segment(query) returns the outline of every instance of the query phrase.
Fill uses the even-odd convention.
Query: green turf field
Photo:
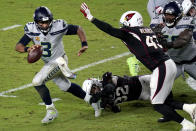
[[[64,19],[71,24],[81,25],[85,31],[88,39],[89,49],[82,56],[78,57],[77,53],[81,46],[78,36],[65,36],[63,40],[65,46],[65,50],[69,58],[69,65],[72,70],[82,66],[121,54],[128,51],[128,50],[121,41],[106,34],[97,29],[94,25],[87,21],[79,11],[81,2],[86,2],[90,8],[93,15],[98,18],[112,24],[114,26],[118,27],[121,14],[128,10],[138,10],[143,16],[145,25],[147,26],[149,22],[149,18],[146,9],[147,0],[125,0],[121,1],[117,0],[88,0],[84,1],[78,0],[0,0],[0,14],[1,18],[0,23],[0,29],[10,26],[18,24],[23,25],[20,27],[4,31],[0,30],[0,92],[5,91],[31,83],[33,77],[37,71],[39,71],[44,62],[40,61],[34,64],[28,64],[26,59],[27,55],[18,53],[14,50],[15,45],[23,34],[23,28],[26,23],[33,20],[33,12],[38,6],[45,5],[52,11],[55,19]],[[119,131],[177,131],[181,129],[180,125],[174,122],[170,122],[162,124],[156,122],[161,115],[154,111],[148,101],[135,101],[121,104],[122,112],[117,114],[105,110],[100,118],[94,118],[94,113],[92,108],[83,101],[67,93],[60,91],[57,86],[48,81],[47,85],[51,93],[52,98],[60,98],[60,101],[54,102],[59,113],[59,117],[52,123],[47,125],[42,125],[41,120],[45,115],[45,106],[38,105],[38,103],[42,102],[34,87],[29,87],[29,88],[5,94],[6,95],[18,96],[14,98],[10,97],[0,97],[0,131],[40,131],[38,130],[47,131]],[[84,80],[90,77],[96,77],[101,76],[105,71],[110,71],[118,75],[129,75],[128,67],[125,60],[130,56],[126,56],[118,59],[106,62],[77,72],[78,76],[76,80],[72,81],[81,85]],[[191,103],[196,101],[195,92],[190,88],[187,85],[180,77],[175,83],[173,90],[174,92],[175,99]],[[141,65],[140,75],[150,73],[148,70]],[[179,112],[184,116],[190,120],[190,116],[183,112]]]

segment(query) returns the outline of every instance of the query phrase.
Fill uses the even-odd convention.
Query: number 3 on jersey
[[[46,57],[50,57],[51,55],[51,44],[48,42],[42,42],[41,44],[43,48],[43,55],[41,56]]]
[[[148,47],[152,47],[152,46],[156,49],[157,49],[159,45],[159,48],[163,48],[162,45],[158,44],[158,42],[155,35],[151,36],[146,36],[146,43]]]

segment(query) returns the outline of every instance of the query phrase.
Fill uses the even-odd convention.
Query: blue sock
[[[71,83],[71,85],[69,89],[66,91],[72,93],[73,95],[79,98],[84,99],[86,95],[86,92],[82,90],[82,88],[78,85],[74,83]]]
[[[52,99],[51,101],[50,93],[48,89],[45,85],[41,85],[39,86],[34,86],[37,91],[41,97],[43,101],[46,105],[48,105],[52,104]]]

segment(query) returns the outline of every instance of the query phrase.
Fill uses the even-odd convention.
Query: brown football
[[[27,59],[28,63],[33,63],[37,61],[41,58],[42,54],[42,46],[38,45],[28,53],[28,55]]]

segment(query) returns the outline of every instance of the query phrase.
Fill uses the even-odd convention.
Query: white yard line
[[[16,28],[21,26],[23,25],[14,25],[12,26],[11,26],[0,29],[1,30],[5,31],[11,29]]]
[[[74,72],[75,72],[83,70],[90,67],[94,66],[98,64],[105,63],[105,62],[120,58],[131,54],[130,52],[126,52],[124,53],[123,53],[119,55],[114,56],[109,58],[104,59],[97,62],[92,63],[81,67],[77,68],[71,71]]]
[[[58,101],[63,99],[57,98],[53,98],[52,101],[53,102]],[[39,105],[45,105],[45,103],[43,102],[41,103],[37,104]]]
[[[24,88],[28,88],[32,86],[32,83],[31,83],[24,85],[17,88],[9,89],[11,90],[4,91],[0,93],[0,96],[5,97],[17,97],[15,96],[5,95],[3,94],[10,93],[16,91],[26,89]]]
[[[126,56],[130,54],[130,52],[125,52],[125,53],[111,57],[100,61],[89,64],[78,68],[72,70],[72,72],[75,72],[83,70],[90,67],[94,66],[98,64],[105,63],[105,62],[120,58],[121,57]],[[30,83],[25,85],[24,85],[17,88],[9,89],[11,90],[4,91],[0,93],[0,96],[5,97],[15,97],[17,96],[9,95],[5,95],[3,94],[10,93],[16,91],[26,89],[24,88],[28,88],[32,86],[32,83]],[[196,90],[196,80],[195,80],[191,77],[190,77],[186,79],[186,82],[192,89]],[[0,30],[4,31],[16,28],[21,26],[23,25],[16,24],[18,25],[8,26],[10,27],[1,28]]]
[[[130,52],[127,52],[120,54],[112,57],[101,60],[87,65],[82,66],[78,68],[72,70],[72,72],[75,72],[83,70],[90,67],[94,66],[98,64],[104,63],[108,61],[114,60],[125,56],[130,55]],[[5,95],[5,94],[13,92],[20,90],[22,90],[26,88],[28,88],[32,86],[32,83],[30,83],[25,85],[24,85],[17,88],[14,88],[6,91],[0,92],[0,96],[5,97],[17,97],[15,96]]]

